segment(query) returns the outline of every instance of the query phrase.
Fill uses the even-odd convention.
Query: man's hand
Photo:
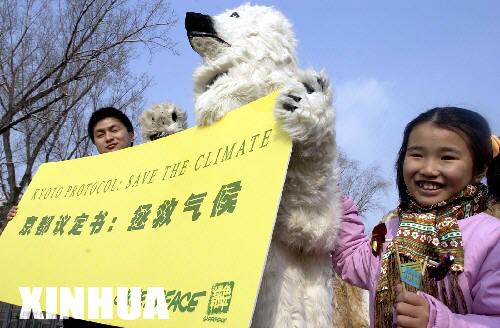
[[[402,286],[398,284],[396,291],[397,291],[396,304],[397,323],[397,327],[406,328],[426,328],[429,320],[429,305],[425,298],[416,293],[405,291],[407,292],[402,292]]]

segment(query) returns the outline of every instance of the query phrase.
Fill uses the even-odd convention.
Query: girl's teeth
[[[434,190],[439,189],[439,186],[435,184],[429,183],[420,183],[422,189],[423,188],[425,190]]]

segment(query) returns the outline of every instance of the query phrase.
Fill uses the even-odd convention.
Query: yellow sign
[[[48,306],[51,313],[68,313],[72,316],[81,311],[86,319],[95,315],[95,296],[99,296],[103,304],[94,321],[128,327],[249,327],[271,237],[291,150],[291,141],[273,118],[272,110],[276,97],[274,93],[230,113],[222,120],[209,127],[195,127],[168,137],[115,152],[63,162],[42,164],[23,197],[16,218],[9,223],[0,239],[0,261],[2,268],[0,288],[0,300],[19,305],[27,297],[40,300],[42,311]],[[155,314],[147,288],[162,288],[168,308],[168,319],[146,320],[146,312]],[[141,316],[136,320],[123,320],[132,317],[136,291],[141,295]],[[118,314],[117,307],[128,289],[128,314]],[[107,292],[113,293],[112,319],[105,319],[109,301]],[[54,304],[53,297],[62,302]],[[159,306],[164,300],[153,302]]]

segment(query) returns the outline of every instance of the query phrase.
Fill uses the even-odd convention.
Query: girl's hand
[[[402,285],[398,285],[396,289],[397,293],[396,302],[397,327],[406,328],[426,328],[429,320],[429,305],[425,298],[413,292],[402,292]]]
[[[17,209],[18,209],[17,205],[13,205],[10,209],[9,212],[8,212],[6,217],[7,221],[9,221],[13,219],[17,213]]]

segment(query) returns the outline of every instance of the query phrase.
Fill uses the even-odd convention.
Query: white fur
[[[331,284],[332,274],[330,252],[334,247],[340,216],[340,208],[335,165],[336,155],[332,96],[328,80],[324,74],[298,69],[295,57],[295,41],[290,23],[281,13],[272,8],[246,4],[212,17],[217,35],[221,40],[201,36],[191,38],[192,47],[202,56],[204,63],[194,72],[195,92],[195,113],[199,125],[209,125],[220,119],[228,112],[268,94],[275,89],[281,89],[274,114],[293,141],[293,149],[267,261],[251,327],[331,327],[333,290]]]
[[[174,104],[166,103],[154,105],[143,112],[139,118],[142,135],[144,141],[149,141],[168,136],[177,132],[179,132],[187,128],[187,114]]]

